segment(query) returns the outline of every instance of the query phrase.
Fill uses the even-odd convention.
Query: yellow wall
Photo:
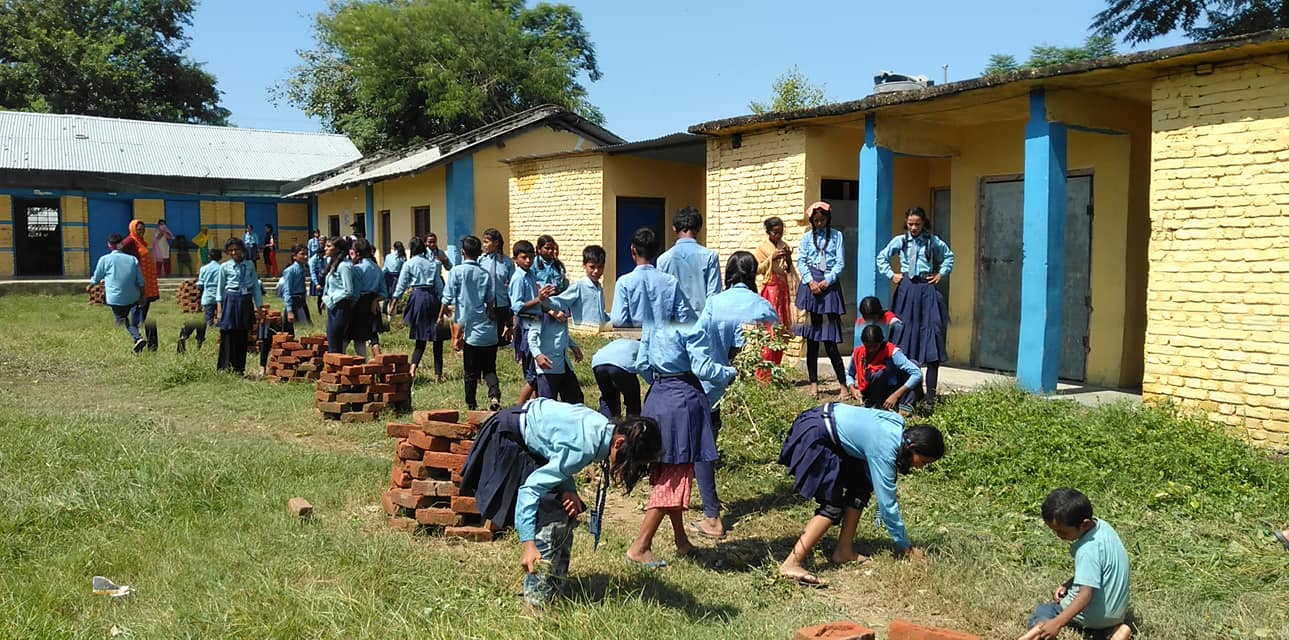
[[[1185,71],[1156,81],[1153,91],[1153,156],[1151,168],[1150,274],[1147,298],[1148,327],[1145,343],[1144,396],[1152,398],[1171,398],[1206,412],[1210,418],[1244,431],[1254,442],[1283,448],[1289,441],[1289,394],[1289,301],[1285,286],[1289,256],[1289,182],[1284,174],[1289,146],[1289,84],[1282,75],[1283,57],[1220,64],[1212,75],[1198,76]]]
[[[245,224],[245,204],[241,202],[225,201],[200,201],[199,206],[199,224],[208,228],[211,236],[210,247],[222,250],[225,243],[229,238],[235,237],[241,239]]]
[[[444,232],[446,228],[446,203],[445,168],[440,166],[419,174],[378,182],[373,186],[373,197],[375,214],[374,225],[377,237],[374,245],[378,251],[381,246],[380,212],[385,209],[391,212],[391,248],[394,241],[402,241],[406,246],[414,231],[413,207],[429,206],[431,214],[431,228],[438,236],[440,248],[445,248],[450,241]],[[378,258],[383,265],[384,255]]]
[[[15,263],[12,210],[11,196],[0,194],[0,277],[12,277],[14,273]]]
[[[511,218],[508,196],[511,168],[500,160],[506,159],[593,148],[597,146],[594,142],[572,132],[555,130],[548,127],[538,127],[504,138],[502,145],[494,144],[485,145],[473,153],[475,230],[476,235],[491,227],[501,230],[509,245],[514,243],[510,238],[520,239],[519,232]],[[522,236],[530,241],[537,236]],[[553,234],[562,241],[560,235]],[[444,239],[440,238],[441,248]]]
[[[708,138],[705,173],[707,246],[725,257],[736,251],[754,249],[764,238],[763,220],[776,215],[789,222],[802,219],[810,193],[818,194],[818,184],[811,191],[807,179],[807,135],[805,129],[793,127],[750,133],[742,136],[740,148],[734,148],[731,137]]]
[[[290,264],[292,257],[290,250],[295,244],[306,244],[310,233],[308,217],[308,205],[301,203],[278,203],[277,208],[278,256],[279,272]],[[298,227],[301,229],[288,229],[284,227]]]
[[[327,192],[317,195],[317,217],[318,228],[322,230],[324,234],[329,234],[329,216],[340,216],[340,233],[345,236],[351,232],[350,225],[353,221],[353,215],[365,213],[365,188],[361,185]]]
[[[580,250],[590,244],[602,244],[604,236],[604,156],[587,154],[517,162],[512,165],[513,177],[509,180],[510,233],[508,243],[523,239],[533,242],[539,235],[550,234],[560,242],[562,260],[576,277],[579,271]]]
[[[89,276],[92,265],[89,264],[87,203],[85,197],[63,196],[60,202],[62,221],[64,276]]]

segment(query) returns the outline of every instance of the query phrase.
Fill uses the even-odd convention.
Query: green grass
[[[933,420],[949,435],[949,456],[934,467],[901,480],[901,498],[911,537],[932,553],[925,564],[895,561],[883,532],[865,514],[859,535],[876,562],[834,569],[822,563],[832,539],[823,542],[815,564],[834,587],[810,592],[773,579],[777,566],[813,509],[794,495],[774,456],[791,420],[809,401],[785,389],[745,389],[726,403],[719,482],[729,510],[730,538],[661,574],[633,570],[621,558],[639,523],[642,495],[614,496],[605,541],[594,554],[585,534],[576,543],[568,601],[536,615],[521,606],[517,545],[512,535],[492,544],[457,543],[388,530],[376,501],[387,480],[392,448],[379,425],[342,425],[313,418],[311,387],[254,382],[214,372],[214,349],[182,357],[172,351],[181,316],[170,302],[154,310],[167,349],[136,358],[105,308],[85,306],[79,297],[5,296],[0,305],[0,638],[105,637],[114,626],[133,637],[788,638],[797,627],[846,617],[879,629],[895,617],[967,630],[992,638],[1016,637],[1028,612],[1071,572],[1068,550],[1035,516],[1039,502],[1055,486],[1076,486],[1091,496],[1098,515],[1113,523],[1127,543],[1133,566],[1133,604],[1145,638],[1289,638],[1289,556],[1266,534],[1269,526],[1289,524],[1289,468],[1195,418],[1169,407],[1087,409],[1001,387],[948,399]],[[417,385],[415,407],[460,407],[460,359],[449,356],[449,383]],[[137,590],[124,599],[91,595],[91,576],[104,575]],[[298,494],[316,505],[313,521],[296,522],[284,512],[287,499]],[[502,364],[504,396],[513,401],[518,387],[515,367]],[[670,560],[670,534],[662,532],[655,548]],[[405,353],[411,346],[396,334],[386,350]],[[578,375],[592,382],[585,363]]]

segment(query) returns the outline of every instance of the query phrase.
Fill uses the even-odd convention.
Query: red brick
[[[438,508],[420,508],[416,510],[416,521],[421,524],[426,525],[453,526],[451,527],[460,526],[463,522],[462,517],[450,509]]]
[[[388,519],[388,524],[393,528],[411,533],[416,532],[420,525],[415,519],[395,516]]]
[[[412,485],[413,479],[402,465],[397,463],[391,466],[390,478],[392,487],[407,489]]]
[[[307,518],[312,516],[313,507],[308,501],[301,497],[293,497],[288,501],[287,508],[289,513],[294,516],[300,518]]]
[[[448,481],[434,480],[413,480],[410,484],[411,492],[421,495],[441,497],[451,497],[459,495],[459,488],[453,483]]]
[[[465,526],[461,527],[445,527],[443,536],[451,538],[461,538],[469,541],[482,542],[488,542],[493,540],[494,536],[493,532],[488,528],[484,527]]]
[[[375,422],[375,414],[359,411],[361,412],[343,412],[341,415],[341,422],[350,423],[360,423]]]
[[[321,346],[325,347],[327,343],[325,336],[321,335],[316,335],[312,336],[306,336],[298,339],[299,342],[306,345]]]
[[[317,391],[324,391],[330,393],[336,393],[340,392],[342,388],[339,384],[324,382],[318,382],[316,386]]]
[[[401,507],[412,509],[422,509],[429,505],[432,501],[432,497],[418,494],[415,493],[409,489],[400,489],[391,489],[392,499],[395,504]]]
[[[337,353],[327,353],[323,359],[325,364],[342,367],[348,366],[359,365],[363,363],[364,359],[360,357]]]
[[[475,497],[456,496],[451,499],[451,509],[455,512],[463,514],[479,514]]]
[[[380,396],[382,401],[386,402],[388,404],[403,403],[410,402],[410,393],[406,392],[397,392],[393,393],[387,393]]]
[[[409,438],[410,431],[418,430],[416,425],[408,423],[387,422],[386,427],[386,433],[387,437],[398,438]]]
[[[425,451],[411,444],[406,440],[400,440],[396,443],[395,456],[401,460],[417,460],[422,459]]]
[[[393,373],[400,374],[410,374],[411,368],[410,363],[401,363],[393,365]]]
[[[382,508],[388,515],[393,516],[400,515],[401,508],[394,502],[392,491],[386,491],[381,494],[380,500]]]
[[[420,460],[405,459],[402,463],[404,468],[414,480],[423,480],[429,477],[430,468],[424,467]]]
[[[421,430],[430,435],[454,439],[467,439],[471,438],[475,435],[477,428],[471,425],[434,421],[418,422]]]
[[[455,470],[450,472],[450,479],[454,484],[460,485],[463,480],[463,478],[458,470]]]
[[[888,628],[888,640],[980,640],[980,636],[961,632],[918,625],[902,620],[894,620]]]
[[[288,341],[291,340],[291,335],[284,333],[280,333],[278,334],[274,334],[271,338],[271,344],[275,345],[279,345]]]
[[[424,464],[432,468],[448,470],[455,474],[460,472],[466,459],[466,456],[448,453],[438,452],[425,452],[423,459]]]
[[[384,377],[385,382],[396,384],[409,383],[412,381],[410,373],[398,373],[394,374],[391,374]]]
[[[288,340],[280,343],[280,347],[285,350],[290,351],[304,350],[304,346],[302,343]],[[282,334],[275,334],[274,338],[275,337]]]
[[[297,348],[289,352],[289,355],[298,358],[306,360],[312,360],[316,355],[314,351],[310,349],[301,349]]]
[[[436,436],[432,436],[420,430],[412,430],[408,436],[408,442],[413,445],[425,451],[447,452],[450,449],[451,441],[446,438]]]
[[[815,626],[802,628],[794,635],[794,640],[875,640],[876,636],[875,632],[850,621],[838,621]]]
[[[449,450],[449,452],[460,455],[468,455],[474,442],[473,440],[459,440],[451,443]]]
[[[329,402],[325,403],[319,403],[315,405],[317,409],[323,412],[339,414],[343,412],[345,407],[344,404],[335,402]]]
[[[315,402],[329,403],[337,401],[336,394],[323,391],[315,391]]]
[[[488,411],[467,411],[466,416],[465,423],[472,425],[482,425],[486,420],[492,416],[494,412]]]
[[[387,404],[379,401],[368,402],[363,408],[363,411],[373,414],[373,415],[383,413],[387,408]]]
[[[365,403],[370,399],[367,393],[348,392],[336,394],[335,401],[342,403]]]
[[[320,374],[319,380],[324,383],[338,384],[340,381],[340,376],[334,373],[328,371]]]
[[[409,356],[406,354],[383,354],[373,358],[373,362],[380,364],[405,364],[409,363]]]
[[[367,390],[369,394],[375,395],[395,392],[393,385],[379,383],[381,384],[374,384],[369,386]]]
[[[459,416],[459,412],[455,410],[422,410],[414,412],[413,418],[416,423],[421,424],[430,421],[455,422]]]
[[[298,364],[298,359],[294,357],[288,356],[281,356],[275,358],[275,362],[282,365],[293,365]]]

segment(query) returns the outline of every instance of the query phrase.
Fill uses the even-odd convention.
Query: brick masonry
[[[510,227],[506,251],[508,256],[513,242],[522,239],[532,242],[541,234],[549,234],[557,238],[564,253],[566,266],[580,265],[581,248],[593,244],[604,245],[603,230],[604,208],[603,157],[598,155],[565,156],[516,162],[512,167],[512,176],[509,182]],[[581,270],[573,267],[572,274]]]
[[[784,128],[746,134],[741,138],[739,147],[734,149],[732,137],[711,138],[707,141],[706,204],[705,220],[707,246],[720,254],[722,262],[736,250],[752,251],[764,238],[764,219],[779,215],[788,225],[787,242],[793,246],[799,241],[805,227],[797,229],[793,226],[802,216],[806,204],[806,136],[804,128]]]
[[[481,424],[491,413],[469,412],[465,422],[458,422],[461,416],[456,410],[414,411],[412,423],[386,423],[386,436],[396,439],[389,487],[381,496],[380,502],[392,527],[410,532],[427,531],[440,532],[446,537],[477,541],[491,541],[497,528],[481,518],[474,497],[459,496],[460,471],[467,455],[452,452],[461,449],[468,450]]]
[[[1289,268],[1289,150],[1289,82],[1284,81],[1281,58],[1219,64],[1212,75],[1196,75],[1188,70],[1157,80],[1153,89],[1150,265],[1143,393],[1146,398],[1169,398],[1206,413],[1209,418],[1246,433],[1255,443],[1276,447],[1289,445],[1289,296],[1285,289]]]

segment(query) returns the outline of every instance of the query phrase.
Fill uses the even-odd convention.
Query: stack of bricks
[[[103,305],[105,304],[105,288],[103,283],[99,283],[91,285],[88,291],[90,304]]]
[[[475,541],[491,541],[497,528],[479,514],[474,498],[459,495],[460,473],[480,425],[492,412],[468,411],[465,422],[459,422],[460,416],[456,410],[415,411],[412,423],[386,423],[386,435],[396,439],[395,454],[390,477],[390,488],[380,496],[382,507],[389,516],[389,526],[412,532],[420,530],[441,531],[446,536]]]
[[[179,286],[176,296],[181,312],[186,313],[198,313],[202,311],[201,304],[202,291],[197,287],[196,279],[183,281]]]
[[[264,305],[259,308],[255,313],[254,319],[255,323],[253,328],[248,334],[248,353],[259,353],[259,343],[257,337],[262,327],[267,323],[270,329],[275,332],[280,333],[284,330],[283,317],[282,312],[273,310],[268,306]]]
[[[272,345],[267,366],[267,380],[274,382],[303,381],[310,382],[318,381],[324,367],[323,359],[327,350],[327,341],[325,335],[306,336],[298,338],[286,333],[277,333],[272,338]]]
[[[376,356],[367,362],[362,357],[327,352],[323,357],[323,370],[318,377],[315,398],[315,412],[319,417],[347,422],[374,422],[376,416],[390,409],[399,412],[406,412],[411,410],[411,378],[408,356],[391,354]]]

